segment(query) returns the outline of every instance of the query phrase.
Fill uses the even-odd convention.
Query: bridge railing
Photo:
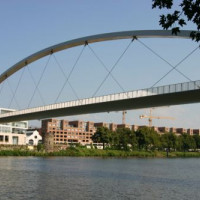
[[[122,93],[118,93],[114,94],[95,97],[78,100],[71,101],[59,103],[42,106],[34,108],[30,108],[28,109],[1,114],[0,117],[1,118],[13,116],[26,114],[50,110],[59,109],[70,107],[80,106],[84,105],[100,103],[122,100],[132,98],[138,98],[146,96],[160,95],[163,94],[180,92],[194,90],[200,89],[200,80],[196,81],[194,81],[175,84],[156,87],[145,89],[126,92]]]

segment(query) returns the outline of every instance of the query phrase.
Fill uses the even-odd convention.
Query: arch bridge
[[[25,109],[3,114],[0,115],[0,123],[4,123],[14,121],[40,119],[54,117],[76,115],[81,114],[105,112],[124,110],[144,108],[161,106],[194,103],[200,102],[200,81],[193,81],[183,74],[188,80],[188,82],[157,87],[153,86],[147,89],[144,89],[113,94],[96,97],[87,98],[64,102],[32,108]],[[68,41],[52,46],[35,53],[25,58],[14,65],[0,75],[0,84],[12,75],[29,64],[44,57],[66,49],[72,48],[77,46],[86,45],[93,43],[112,40],[131,39],[132,41],[137,40],[140,38],[175,38],[189,39],[191,31],[189,30],[182,31],[176,35],[172,35],[171,31],[157,30],[144,30],[142,31],[129,31],[108,33],[90,36]],[[173,70],[177,70],[175,66],[171,66]],[[113,68],[108,73],[108,77],[111,73]]]

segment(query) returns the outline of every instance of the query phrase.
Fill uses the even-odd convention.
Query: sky
[[[99,1],[95,0],[23,0],[13,0],[4,1],[0,1],[0,28],[1,32],[0,43],[0,68],[2,73],[16,63],[26,57],[49,46],[73,39],[96,34],[132,30],[147,30],[162,29],[159,25],[159,16],[163,13],[167,13],[167,10],[162,11],[158,9],[152,10],[151,0],[103,0]],[[54,103],[65,80],[62,70],[68,75],[84,46],[80,46],[57,53],[49,58],[48,56],[35,62],[12,76],[6,81],[0,85],[0,107],[6,107],[20,109]],[[78,94],[79,98],[84,98],[91,97],[107,74],[106,71],[91,51],[91,48],[105,64],[110,70],[130,42],[130,40],[119,40],[117,41],[103,42],[90,45],[90,48],[86,46],[69,80],[71,84]],[[152,87],[151,86],[172,68],[168,64],[155,55],[139,42],[135,40],[112,72],[112,74],[126,91]],[[153,109],[153,116],[159,116],[174,117],[176,120],[153,120],[153,125],[158,126],[162,126],[192,128],[200,128],[199,117],[200,119],[200,104],[183,105],[157,108]],[[198,44],[188,39],[154,39],[141,39],[145,45],[152,49],[174,66],[198,46]],[[177,68],[192,80],[199,80],[199,48]],[[121,123],[122,119],[122,112],[113,112],[109,113],[93,114],[67,117],[64,118],[71,120],[101,121]],[[148,121],[145,119],[139,119],[140,115],[149,113],[149,109],[127,111],[126,122],[130,124],[147,125]],[[98,91],[97,96],[114,93],[122,92],[119,87],[113,79],[109,77]],[[157,84],[157,86],[188,81],[175,70],[164,79]],[[58,99],[59,102],[77,99],[74,94],[68,84],[67,84]],[[38,91],[33,95],[35,88],[34,82],[39,81],[45,67],[45,72],[38,87],[44,99],[44,103],[41,99]],[[30,121],[30,125],[36,126],[40,126],[40,121]],[[195,27],[190,23],[185,29],[191,30]],[[17,91],[14,99],[11,91]],[[176,1],[176,7],[180,1]],[[58,61],[61,68],[57,64],[56,60]]]

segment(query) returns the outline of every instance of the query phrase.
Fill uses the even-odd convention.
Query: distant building
[[[192,135],[193,135],[193,129],[187,129],[187,134]]]
[[[78,120],[76,121],[61,120],[53,119],[49,119],[45,120],[42,120],[42,132],[43,134],[48,133],[53,133],[54,137],[54,143],[59,144],[64,144],[79,143],[83,145],[89,144],[92,143],[92,139],[91,138],[96,131],[96,129],[93,122],[86,122]]]
[[[31,145],[37,146],[39,143],[42,143],[42,138],[38,131],[37,130],[31,131],[33,130],[28,130],[26,133],[26,144]]]
[[[21,122],[16,122],[0,124],[0,144],[18,145],[25,145],[26,143],[26,135],[25,133],[28,128],[28,122],[26,121],[19,121]],[[0,108],[0,114],[2,114],[15,111],[16,110],[4,108]]]
[[[110,123],[109,128],[111,131],[116,131],[117,127],[117,124],[113,123]]]
[[[200,135],[200,129],[193,129],[193,135]]]
[[[169,132],[174,133],[176,133],[176,128],[175,127],[171,127]]]
[[[132,125],[131,128],[132,131],[137,131],[139,128],[140,127],[136,125]]]
[[[160,127],[151,126],[153,127],[151,127],[154,131],[159,132],[158,128]]]
[[[163,133],[170,132],[170,128],[166,127],[159,127],[157,128],[159,132]]]
[[[129,128],[130,130],[131,126],[128,124],[119,124],[118,123],[117,128]]]
[[[184,134],[187,133],[187,129],[181,128],[176,128],[176,133],[180,134]]]
[[[56,144],[68,144],[79,143],[82,145],[89,145],[94,142],[91,139],[98,127],[106,127],[112,131],[116,131],[118,127],[119,128],[129,128],[130,130],[137,131],[138,129],[147,127],[149,127],[144,125],[142,126],[133,125],[125,124],[120,124],[100,122],[96,123],[90,121],[86,122],[79,120],[71,121],[65,120],[49,119],[45,119],[47,120],[42,120],[42,126],[41,130],[42,134],[46,134],[47,135],[48,133],[52,134],[53,138],[53,142]],[[152,129],[157,132],[161,135],[167,132],[172,132],[176,134],[178,136],[185,133],[192,135],[200,135],[200,129],[189,129],[169,127],[154,127],[153,125]]]
[[[98,128],[99,127],[107,127],[109,130],[110,126],[109,128],[109,123],[101,122],[97,122],[99,123],[94,123],[94,126]]]

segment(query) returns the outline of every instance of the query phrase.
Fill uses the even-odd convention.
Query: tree
[[[166,148],[170,151],[172,149],[174,149],[175,151],[177,144],[177,136],[173,133],[166,133],[161,136],[162,147],[165,148]]]
[[[118,149],[119,145],[119,135],[114,131],[110,131],[109,134],[109,141],[110,147],[114,149]]]
[[[138,141],[137,140],[135,131],[132,130],[130,136],[130,143],[132,147],[132,150],[136,149],[138,145]]]
[[[187,134],[184,134],[180,136],[179,135],[178,140],[180,150],[183,150],[184,152],[189,150],[190,149],[194,149],[196,148],[196,144],[194,138],[191,136]]]
[[[106,127],[99,127],[96,132],[92,137],[93,142],[102,143],[103,143],[103,149],[105,149],[105,143],[108,143],[109,141],[109,136],[110,132],[108,128]]]
[[[153,128],[148,127],[144,127],[142,128],[137,130],[136,132],[136,136],[138,144],[138,148],[141,149],[145,148],[146,150],[150,149],[151,150],[159,149],[160,147],[160,138],[158,134]]]
[[[128,128],[121,128],[117,129],[116,133],[119,137],[119,141],[118,148],[120,149],[127,150],[125,151],[129,150],[129,148],[128,144],[132,143],[131,142],[130,139],[131,141],[130,136],[131,138],[131,130]]]
[[[175,0],[152,0],[152,8],[166,9],[170,9],[173,10],[171,14],[164,15],[163,13],[160,17],[159,25],[160,24],[161,25],[163,29],[167,30],[172,27],[172,34],[178,35],[176,34],[181,31],[180,30],[180,29],[188,24],[188,22],[192,22],[196,27],[196,31],[192,31],[190,35],[191,39],[196,41],[200,41],[200,33],[198,32],[200,29],[200,0],[182,0],[180,5],[179,6],[180,10],[174,10],[173,8]]]
[[[193,135],[194,141],[195,139],[196,148],[199,149],[200,149],[200,136],[198,135]]]

